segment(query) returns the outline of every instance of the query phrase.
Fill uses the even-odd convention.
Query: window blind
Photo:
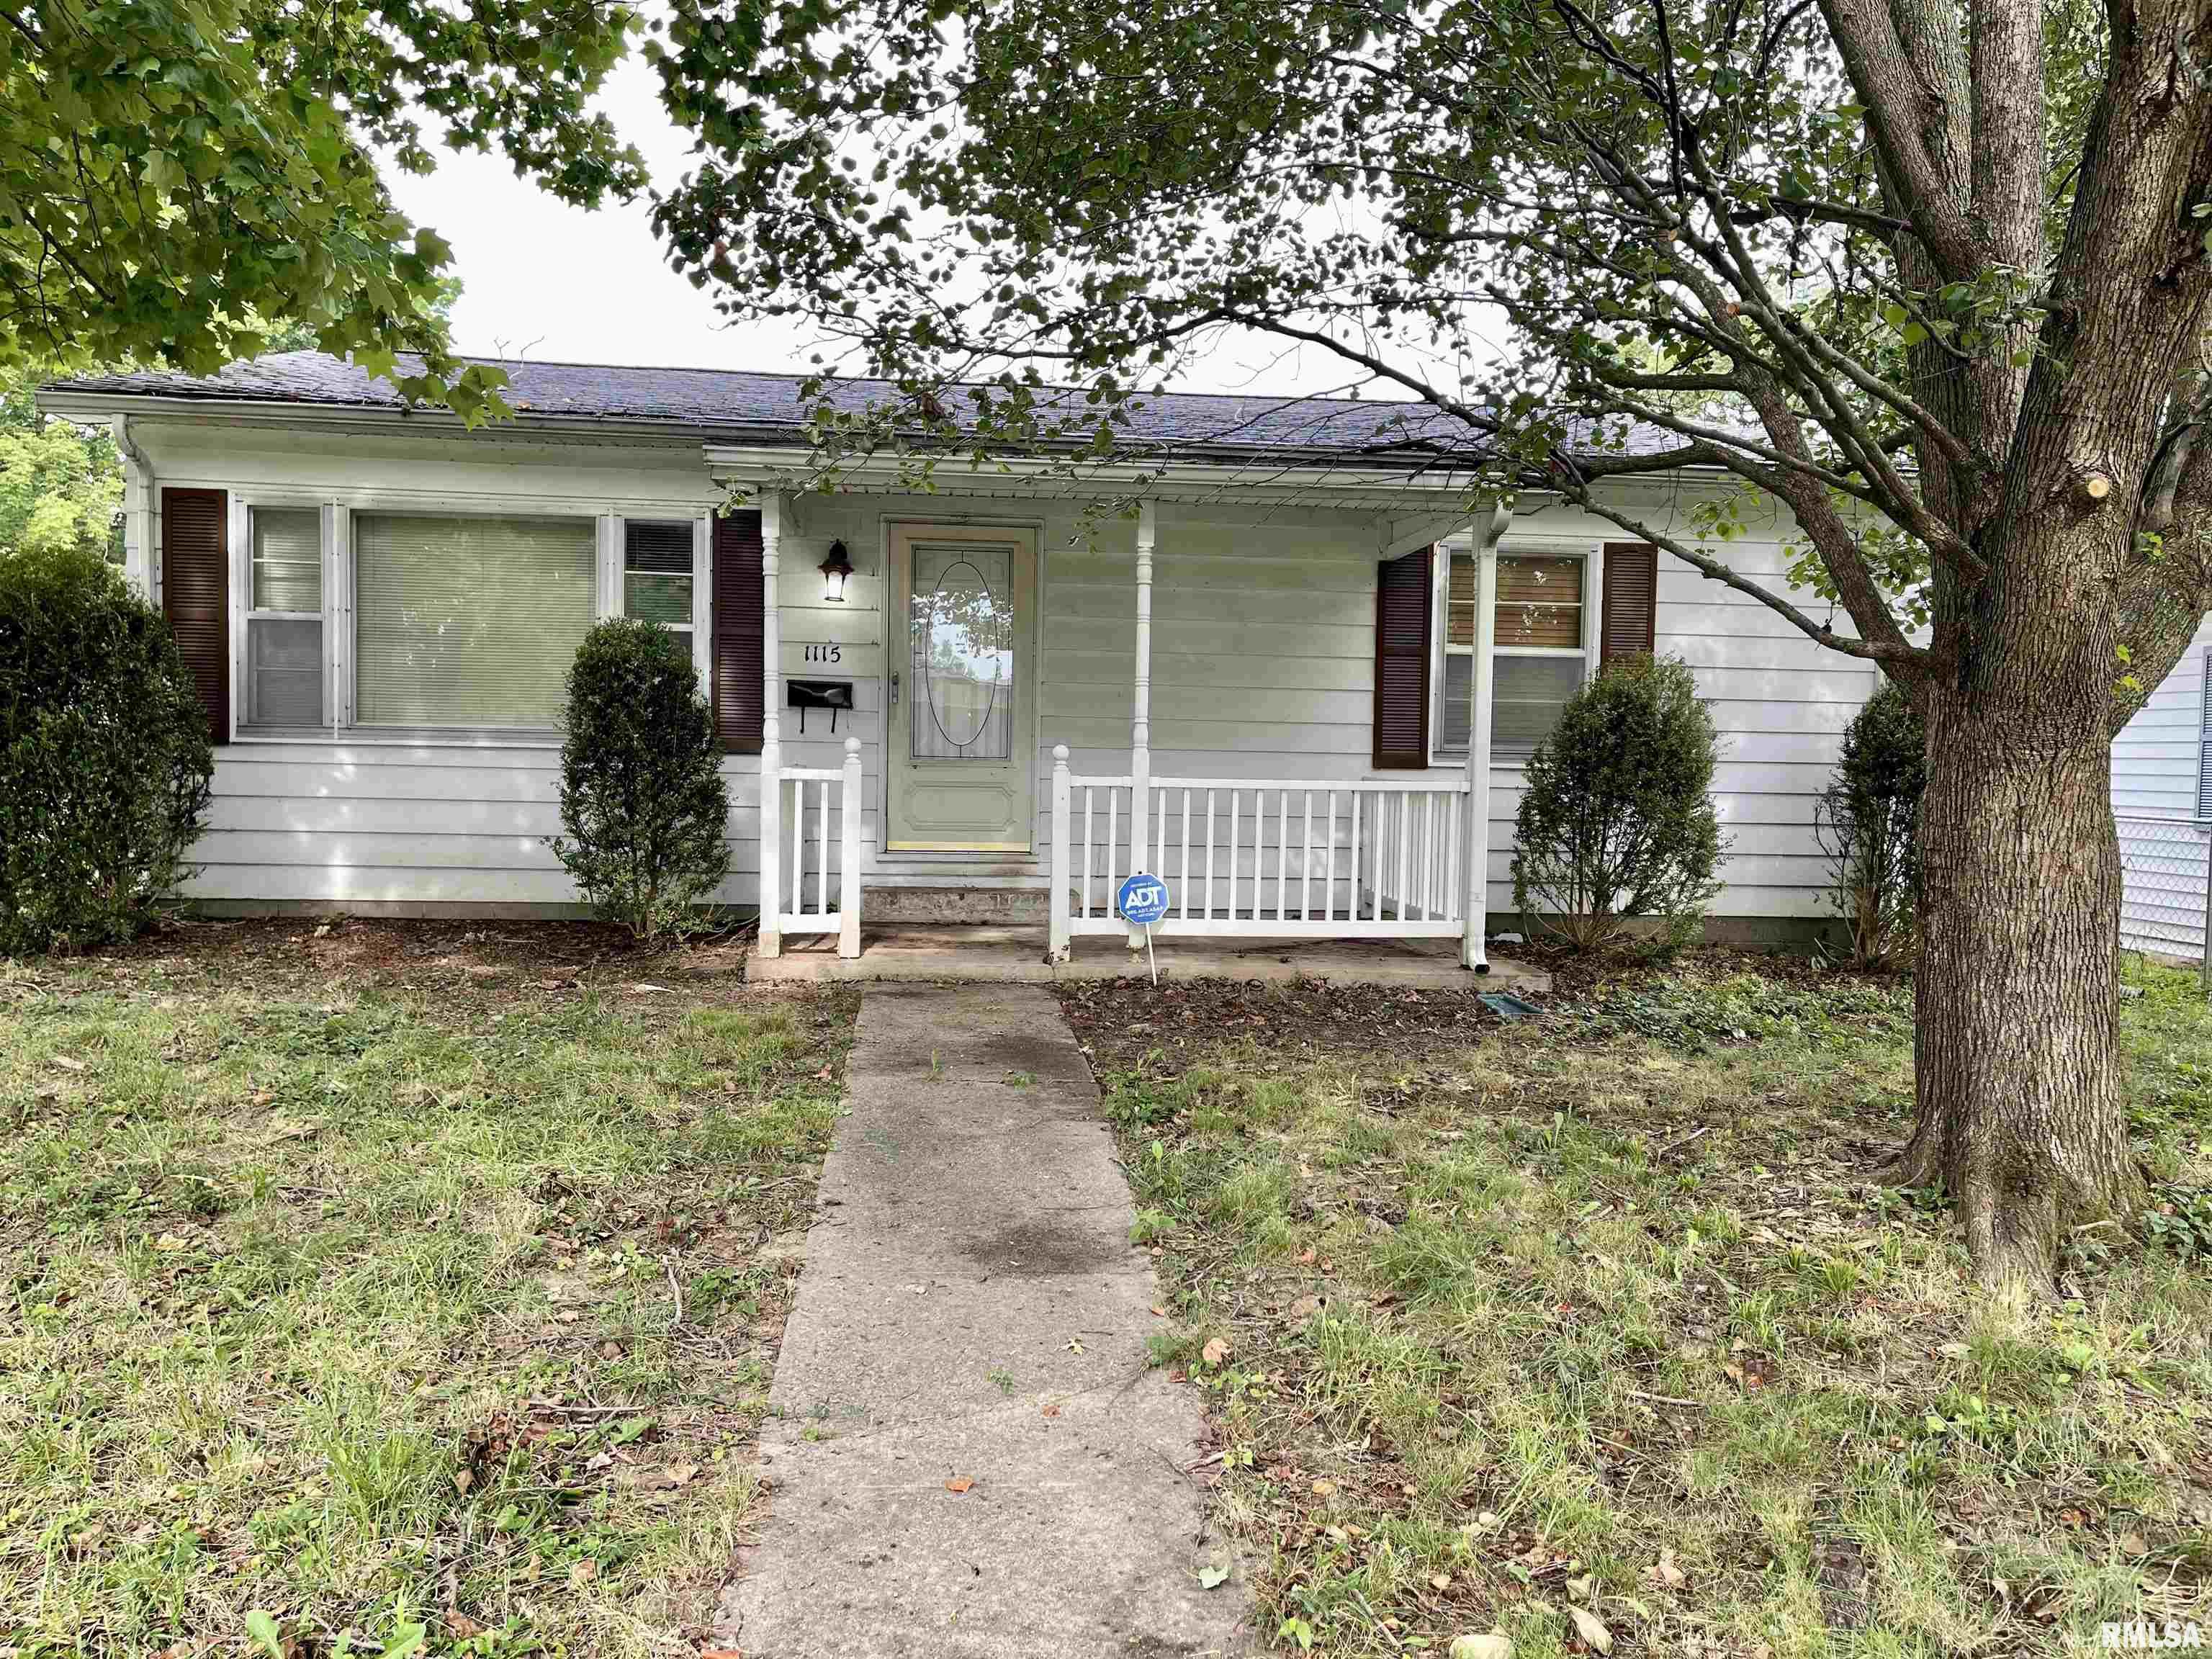
[[[689,629],[693,621],[693,527],[690,523],[629,520],[624,525],[624,613],[629,617],[650,621],[665,626]]]
[[[321,512],[314,508],[268,508],[257,507],[252,509],[252,579],[250,610],[309,614],[322,611],[321,547]]]
[[[364,514],[355,516],[356,717],[362,725],[550,727],[560,723],[564,702],[564,678],[593,617],[595,527],[588,519],[515,519]]]
[[[317,727],[325,721],[321,512],[316,508],[251,508],[249,605],[246,623],[245,725],[257,728]]]

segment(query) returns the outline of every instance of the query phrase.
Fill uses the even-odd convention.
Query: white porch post
[[[861,895],[860,863],[862,797],[861,744],[858,737],[847,738],[842,773],[839,956],[855,959],[860,955]]]
[[[1131,767],[1132,789],[1129,872],[1160,873],[1149,870],[1147,826],[1151,757],[1149,720],[1152,590],[1157,531],[1155,506],[1149,501],[1140,503],[1137,537],[1136,618]],[[1132,951],[1145,948],[1146,929],[1132,925],[1127,943]]]
[[[1049,869],[1049,961],[1056,964],[1066,962],[1071,956],[1070,896],[1068,876],[1072,794],[1068,746],[1063,744],[1054,746],[1051,804],[1052,851]]]
[[[1479,535],[1475,650],[1473,666],[1468,753],[1468,826],[1466,857],[1467,886],[1463,907],[1462,967],[1487,974],[1486,944],[1487,866],[1490,849],[1491,767],[1498,544],[1510,515],[1502,502],[1494,508],[1486,529]]]
[[[763,959],[781,955],[779,872],[781,861],[781,755],[779,702],[780,678],[780,615],[778,582],[781,532],[781,496],[770,491],[760,498],[763,542],[764,711],[759,785],[759,826],[760,895],[757,949]]]

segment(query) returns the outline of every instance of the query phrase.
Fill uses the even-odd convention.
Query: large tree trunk
[[[2049,1290],[2067,1229],[2092,1218],[2137,1212],[2144,1182],[2129,1146],[2117,1042],[2117,927],[2122,875],[2110,801],[2110,747],[2100,722],[2109,695],[2094,678],[2089,684],[2045,682],[2039,707],[1936,689],[1929,697],[1929,784],[1923,807],[1923,950],[1917,981],[1917,1129],[1896,1171],[1907,1184],[1942,1184],[1957,1204],[1979,1278],[1990,1286]]]

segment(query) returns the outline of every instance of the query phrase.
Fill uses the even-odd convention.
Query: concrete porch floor
[[[881,981],[1035,983],[1146,975],[1146,957],[1117,938],[1089,937],[1075,939],[1072,961],[1060,966],[1046,963],[1048,933],[1042,926],[916,924],[863,928],[861,956],[849,960],[837,957],[835,935],[787,935],[779,958],[749,957],[746,975],[757,981]],[[1458,989],[1546,990],[1549,975],[1517,963],[1493,959],[1490,973],[1478,976],[1460,968],[1456,942],[1439,940],[1294,940],[1182,939],[1164,933],[1153,940],[1161,979],[1210,977],[1279,981],[1309,979]]]

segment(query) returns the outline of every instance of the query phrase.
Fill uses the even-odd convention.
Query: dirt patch
[[[1126,1251],[1103,1249],[1096,1233],[1045,1223],[1024,1223],[1011,1225],[963,1245],[962,1255],[986,1269],[988,1277],[1026,1278],[1083,1274],[1124,1265]]]

